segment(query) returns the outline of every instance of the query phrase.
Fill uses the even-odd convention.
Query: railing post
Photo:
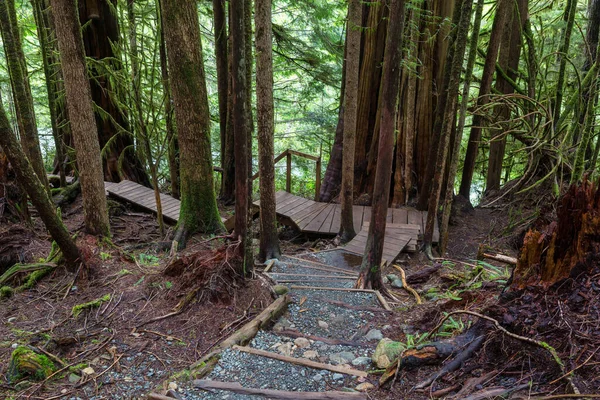
[[[291,194],[291,154],[288,149],[286,156],[287,169],[286,174],[286,191]]]
[[[316,172],[315,193],[315,201],[319,201],[320,194],[321,180],[321,166],[322,168],[321,161],[321,157],[319,157],[316,162]]]

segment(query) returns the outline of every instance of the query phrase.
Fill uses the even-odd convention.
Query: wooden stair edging
[[[404,224],[395,224],[386,224],[386,228],[382,258],[391,264],[405,249],[413,239],[416,243],[414,231],[418,229],[418,225]],[[365,254],[368,237],[369,223],[365,223],[361,231],[349,242],[342,248],[347,251],[360,255]]]
[[[118,183],[104,182],[106,192],[111,196],[123,201],[126,201],[145,210],[156,214],[157,210],[154,190],[128,180],[123,180]],[[179,216],[181,204],[180,200],[174,198],[166,194],[160,193],[162,212],[164,219],[172,223],[177,223]],[[221,216],[221,220],[228,231],[231,231],[235,222],[234,217],[225,218]]]

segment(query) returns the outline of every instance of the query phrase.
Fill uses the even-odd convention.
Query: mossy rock
[[[387,368],[405,349],[406,351],[406,346],[402,343],[393,341],[387,338],[383,338],[379,343],[375,351],[372,356],[372,361],[376,364],[378,368]]]
[[[273,286],[273,288],[274,292],[278,295],[284,295],[288,293],[289,289],[287,286],[283,285],[277,285]]]
[[[45,355],[36,353],[29,348],[24,346],[18,346],[13,352],[11,356],[7,377],[9,382],[15,382],[25,378],[36,381],[40,381],[45,379],[54,372],[56,371],[56,368],[52,361]]]

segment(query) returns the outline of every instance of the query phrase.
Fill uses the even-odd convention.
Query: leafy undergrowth
[[[259,281],[251,280],[224,285],[218,283],[229,281],[229,276],[223,275],[224,258],[216,257],[223,242],[202,237],[193,238],[183,256],[183,260],[194,260],[195,268],[186,268],[181,275],[169,276],[162,274],[169,262],[168,254],[160,250],[158,228],[151,215],[123,210],[118,215],[111,215],[113,237],[111,242],[101,242],[87,238],[85,252],[89,268],[80,270],[78,278],[61,268],[55,269],[29,289],[0,300],[0,370],[1,377],[0,398],[95,398],[141,398],[170,376],[187,368],[211,348],[257,314],[271,302],[270,292]],[[51,360],[53,375],[36,376],[37,381],[25,375],[8,381],[11,354],[22,345]],[[75,231],[81,223],[81,204],[75,203],[65,213],[65,223]],[[49,247],[44,236],[35,236],[34,242],[40,247],[31,248],[33,261],[48,254]],[[199,289],[180,313],[173,313],[184,297],[195,289]]]

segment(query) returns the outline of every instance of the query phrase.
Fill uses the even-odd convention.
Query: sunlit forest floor
[[[216,250],[225,244],[222,238],[196,236],[191,241],[182,256],[195,254],[196,268],[169,276],[163,273],[170,259],[167,246],[152,215],[133,210],[118,203],[111,203],[112,243],[98,243],[96,238],[79,235],[78,242],[91,262],[76,278],[59,268],[42,279],[31,289],[0,300],[0,373],[3,377],[0,389],[1,397],[43,399],[64,398],[141,398],[174,374],[184,370],[272,302],[265,280],[251,278],[243,282],[228,279],[226,253]],[[480,312],[494,318],[509,331],[544,342],[556,348],[562,360],[567,360],[566,371],[579,367],[572,383],[561,378],[561,370],[546,350],[491,330],[483,346],[457,370],[437,380],[425,391],[414,391],[412,387],[440,369],[441,363],[412,370],[399,369],[396,379],[371,393],[378,399],[399,398],[416,399],[438,397],[466,388],[462,398],[473,392],[522,387],[512,398],[526,398],[531,393],[544,394],[563,393],[573,384],[583,393],[596,392],[600,387],[598,364],[594,358],[600,332],[597,302],[600,291],[599,275],[581,277],[573,284],[552,293],[504,290],[511,277],[511,268],[505,264],[487,260],[478,263],[476,256],[481,244],[509,256],[516,256],[526,228],[540,219],[553,219],[553,208],[543,204],[541,193],[531,193],[525,198],[497,201],[488,206],[474,208],[459,202],[452,220],[448,252],[438,262],[432,263],[419,253],[403,255],[398,262],[410,277],[434,266],[440,267],[410,285],[421,295],[424,304],[416,305],[412,294],[386,284],[399,301],[393,314],[371,320],[374,326],[392,325],[385,331],[388,338],[416,346],[447,313],[459,310]],[[13,223],[0,226],[0,256],[16,253],[23,262],[35,262],[47,256],[51,248],[42,227],[37,221],[33,227]],[[50,380],[30,383],[26,380],[7,382],[11,354],[17,345],[26,345],[35,350],[43,349],[57,366],[58,371]],[[282,247],[286,254],[335,248],[335,240],[305,236],[281,226]],[[478,319],[471,315],[455,315],[444,324],[442,338],[451,338],[468,329]],[[81,201],[77,200],[63,211],[63,219],[72,232],[83,227]],[[198,300],[175,312],[190,290],[199,287]],[[382,275],[398,274],[397,269],[390,265]],[[256,238],[258,228],[256,220],[253,229]],[[490,204],[492,197],[482,203]]]

